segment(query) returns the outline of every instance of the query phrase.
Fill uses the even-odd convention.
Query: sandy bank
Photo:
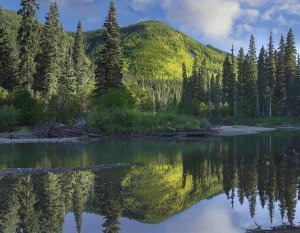
[[[259,133],[263,132],[274,131],[278,129],[274,128],[266,128],[262,127],[246,126],[222,126],[220,127],[213,127],[212,130],[215,135],[220,136],[231,136],[246,135]]]

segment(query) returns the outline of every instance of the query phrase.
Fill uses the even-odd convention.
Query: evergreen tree
[[[4,24],[4,20],[3,11],[0,7],[0,87],[2,86],[4,89],[11,90],[17,85],[16,70],[16,59],[13,54],[13,48],[11,43],[9,39],[9,36],[7,32],[6,25]]]
[[[182,65],[182,80],[183,78],[182,85],[182,89],[181,100],[179,105],[179,109],[183,111],[184,112],[188,112],[190,107],[191,99],[191,93],[189,89],[189,82],[187,74],[186,66],[184,62]]]
[[[270,33],[267,55],[266,60],[267,78],[268,88],[269,106],[268,105],[269,114],[270,118],[272,115],[272,109],[273,95],[275,83],[276,73],[275,60],[274,51],[274,47],[272,33]]]
[[[293,98],[293,84],[297,74],[296,50],[293,32],[292,33],[292,29],[290,29],[287,36],[286,40],[285,55],[285,63],[284,61],[285,67],[285,112],[286,116],[291,116],[292,114]]]
[[[240,93],[242,93],[242,85],[244,81],[244,64],[245,58],[244,49],[241,47],[238,53],[237,60],[237,104],[239,109],[242,105],[242,99],[240,99]]]
[[[241,103],[243,107],[241,112],[244,117],[253,117],[258,114],[257,113],[257,101],[258,99],[256,87],[257,79],[257,64],[256,59],[257,61],[256,55],[255,40],[253,35],[251,35],[249,49],[248,53],[245,58],[244,69],[244,77],[243,81],[238,85],[242,88],[240,88],[239,98],[241,98]]]
[[[19,57],[20,61],[18,70],[20,83],[26,90],[31,90],[32,85],[33,81],[33,77],[35,73],[35,57],[37,52],[38,40],[39,37],[38,32],[38,23],[36,15],[36,11],[39,7],[35,0],[21,0],[21,9],[17,12],[22,18],[20,27],[18,31],[17,42],[18,42],[20,55]]]
[[[41,92],[44,97],[49,100],[51,96],[57,94],[58,80],[61,74],[62,52],[63,52],[62,41],[62,35],[63,31],[59,21],[59,17],[58,6],[56,2],[52,2],[50,5],[49,13],[48,13],[43,31],[43,36],[41,44],[41,54],[38,56],[39,62],[37,70],[37,74],[35,77],[35,92]]]
[[[211,101],[215,110],[216,110],[217,117],[220,118],[221,98],[222,94],[221,79],[221,75],[219,72],[216,76],[212,76],[211,85]]]
[[[297,65],[297,74],[294,85],[293,84],[294,90],[294,115],[299,116],[300,114],[300,57],[298,54]]]
[[[259,102],[259,116],[265,116],[267,109],[268,104],[267,103],[267,81],[266,62],[266,52],[264,48],[264,46],[262,46],[262,47],[259,54],[258,63],[258,72],[257,87]]]
[[[82,24],[80,20],[77,27],[77,32],[76,32],[74,45],[73,54],[74,67],[76,74],[76,80],[77,86],[80,88],[85,82],[86,84],[85,80],[87,75],[86,72],[86,68],[88,65],[86,62],[85,47],[84,40],[84,36],[82,28]]]
[[[274,102],[276,106],[277,110],[277,115],[282,115],[283,113],[285,94],[285,40],[283,35],[282,35],[280,40],[277,58],[276,61],[276,77],[274,95]]]
[[[66,54],[65,56],[64,63],[61,74],[58,81],[59,85],[58,88],[58,94],[60,98],[60,104],[61,102],[60,110],[60,114],[58,115],[64,116],[65,108],[65,104],[75,95],[76,87],[76,77],[75,72],[73,67],[74,67],[71,51],[69,50]]]
[[[235,80],[234,67],[233,67],[231,55],[227,54],[227,55],[223,64],[223,103],[227,103],[229,107],[229,113],[232,117],[234,115],[235,95],[234,84]]]
[[[104,48],[101,50],[100,55],[99,63],[95,73],[96,87],[96,94],[100,96],[103,91],[113,88],[120,88],[122,85],[122,80],[123,76],[122,71],[122,54],[120,44],[120,28],[117,21],[116,14],[116,9],[114,1],[111,1],[108,16],[104,24]]]

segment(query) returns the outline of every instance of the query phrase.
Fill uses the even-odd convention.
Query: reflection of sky
[[[227,199],[225,195],[220,195],[212,199],[203,201],[197,204],[183,212],[176,215],[164,222],[159,224],[144,224],[136,221],[123,218],[120,219],[121,225],[121,232],[128,233],[162,233],[160,232],[170,233],[241,233],[250,227],[255,227],[255,222],[262,226],[267,228],[271,226],[267,204],[263,210],[260,204],[259,198],[257,198],[256,213],[254,219],[251,219],[248,202],[246,198],[244,203],[241,207],[236,196],[233,211],[231,207],[231,201]],[[103,217],[93,214],[84,213],[83,216],[83,220],[82,233],[95,233],[102,232],[102,224],[104,221]],[[77,231],[73,214],[67,214],[65,218],[64,233],[72,233]],[[273,221],[273,225],[279,225],[282,223],[278,206],[278,203],[275,203],[275,211]],[[300,216],[300,211],[296,211],[295,223],[299,222]],[[299,204],[297,209],[299,209]]]

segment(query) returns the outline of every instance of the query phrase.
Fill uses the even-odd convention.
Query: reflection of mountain
[[[83,211],[96,213],[104,216],[105,220],[103,224],[104,232],[118,232],[120,228],[119,217],[123,216],[147,223],[159,223],[203,200],[224,192],[233,205],[236,195],[241,204],[248,199],[250,216],[254,216],[257,204],[267,207],[271,220],[274,214],[274,209],[277,204],[283,217],[293,224],[295,214],[299,169],[291,159],[291,149],[298,144],[293,138],[286,137],[285,139],[267,136],[257,137],[240,137],[222,140],[208,140],[203,143],[192,143],[187,147],[172,149],[174,156],[168,161],[160,162],[150,161],[143,166],[94,172],[72,172],[61,174],[56,174],[17,176],[6,176],[0,177],[0,232],[61,232],[66,212],[74,212],[76,222],[77,232],[81,232],[82,216]],[[256,204],[257,196],[260,202]]]

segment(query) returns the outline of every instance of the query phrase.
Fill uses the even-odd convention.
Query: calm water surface
[[[281,223],[299,224],[300,214],[298,196],[300,177],[300,165],[292,161],[292,149],[300,150],[300,132],[286,131],[246,136],[215,138],[190,141],[151,140],[96,142],[85,144],[70,144],[0,145],[0,168],[74,167],[108,163],[133,162],[145,162],[144,166],[98,171],[72,172],[57,174],[14,176],[0,176],[0,231],[9,233],[18,232],[57,232],[74,233],[78,232],[93,233],[103,232],[154,233],[168,232],[173,233],[241,233],[256,223],[267,228]]]

